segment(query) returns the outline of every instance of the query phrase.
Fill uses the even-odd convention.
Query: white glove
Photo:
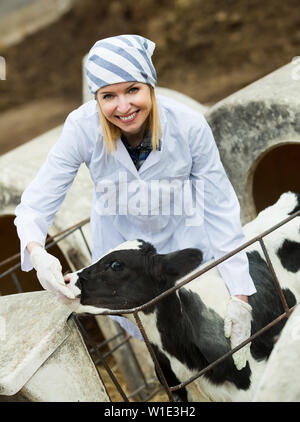
[[[246,302],[235,297],[231,297],[231,298],[227,306],[227,312],[224,321],[224,329],[225,335],[228,339],[230,336],[231,346],[232,349],[236,347],[250,337],[251,333],[252,307]],[[236,368],[240,370],[245,367],[250,355],[250,342],[232,355]]]
[[[74,294],[66,285],[62,273],[62,267],[58,259],[50,254],[43,248],[39,246],[35,246],[32,250],[30,255],[31,261],[33,266],[37,272],[37,276],[43,288],[55,294],[56,295],[61,294],[71,299],[75,298]]]

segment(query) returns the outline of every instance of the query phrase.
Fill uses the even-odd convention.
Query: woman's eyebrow
[[[103,94],[112,94],[115,92],[107,91],[100,91],[98,92],[102,95]],[[131,84],[126,88],[127,90],[131,88],[138,83],[136,82],[134,82]]]

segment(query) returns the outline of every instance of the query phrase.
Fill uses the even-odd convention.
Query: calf
[[[140,312],[140,317],[149,339],[152,344],[169,385],[175,385],[188,379],[230,350],[229,340],[224,336],[224,319],[226,308],[230,296],[216,266],[199,277]],[[192,248],[165,254],[158,254],[153,246],[140,240],[124,243],[104,256],[93,265],[71,275],[69,286],[81,300],[76,312],[86,312],[96,314],[111,311],[131,309],[144,304],[179,283],[186,274],[201,270],[202,252]],[[182,400],[195,401],[250,401],[265,367],[276,337],[280,332],[285,322],[283,320],[251,342],[251,355],[246,367],[239,371],[235,367],[231,356],[179,391]],[[283,289],[284,294],[289,307],[294,306],[299,299],[300,273],[300,217],[296,217],[286,225],[266,237],[266,244]],[[250,272],[258,292],[248,298],[253,310],[252,335],[285,311],[284,310],[271,273],[265,261],[259,245],[256,243],[247,248]],[[282,195],[276,204],[260,213],[256,219],[245,226],[245,232],[248,239],[252,238],[299,209],[300,195],[289,193]],[[124,315],[135,322],[132,314]]]

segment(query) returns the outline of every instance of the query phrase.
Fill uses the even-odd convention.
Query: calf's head
[[[70,275],[69,287],[80,300],[80,305],[76,312],[85,312],[99,314],[104,311],[130,309],[142,305],[173,286],[177,280],[195,269],[202,263],[202,252],[197,249],[187,249],[166,254],[157,254],[155,249],[152,245],[141,240],[136,240],[123,243],[105,255],[94,264]]]

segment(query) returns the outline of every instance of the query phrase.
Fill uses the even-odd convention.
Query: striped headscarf
[[[139,35],[121,35],[100,40],[95,43],[89,52],[84,68],[88,83],[89,90],[93,95],[99,88],[116,83],[136,81],[146,83],[154,87],[157,81],[156,72],[152,63],[151,57],[155,48],[155,43]]]

